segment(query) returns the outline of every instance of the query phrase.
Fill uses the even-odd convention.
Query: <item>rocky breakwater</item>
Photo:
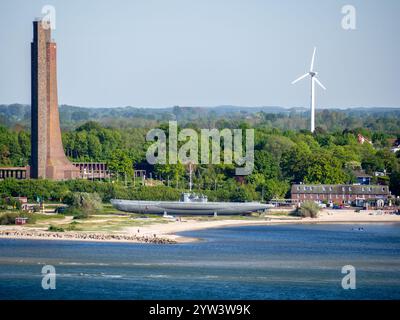
[[[0,230],[0,237],[4,238],[27,239],[31,238],[32,239],[72,240],[91,241],[114,241],[142,243],[165,244],[172,244],[176,243],[176,241],[169,239],[157,237],[156,235],[150,236],[146,235],[114,234],[97,233],[77,232],[51,232],[47,231],[27,230]]]

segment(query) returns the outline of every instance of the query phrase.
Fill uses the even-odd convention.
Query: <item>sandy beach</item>
[[[83,241],[118,242],[143,243],[165,244],[184,243],[198,241],[199,239],[184,237],[177,234],[186,231],[194,231],[203,229],[239,226],[264,225],[289,224],[318,224],[337,223],[354,224],[377,223],[400,223],[400,216],[388,214],[388,212],[382,211],[366,211],[356,212],[353,210],[326,210],[321,212],[317,219],[275,215],[267,215],[261,218],[251,218],[235,219],[231,217],[224,218],[222,217],[215,218],[211,217],[200,219],[188,217],[184,217],[173,220],[157,222],[148,225],[131,227],[124,227],[117,232],[92,232],[80,231],[51,232],[43,228],[39,228],[24,226],[0,226],[0,238],[4,238],[42,240],[60,240]]]

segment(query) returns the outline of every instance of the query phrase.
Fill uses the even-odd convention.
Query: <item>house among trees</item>
[[[369,175],[364,172],[363,170],[358,170],[360,171],[355,171],[353,172],[356,178],[356,184],[363,185],[370,185],[371,183],[372,176]]]
[[[398,139],[394,141],[392,145],[391,152],[396,153],[400,151],[400,139]]]
[[[357,137],[359,143],[361,144],[368,143],[372,145],[372,141],[371,141],[362,135],[360,134],[358,134]]]

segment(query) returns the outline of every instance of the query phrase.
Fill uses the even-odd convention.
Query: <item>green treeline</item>
[[[35,180],[24,180],[6,179],[0,183],[0,198],[26,196],[32,201],[51,201],[69,203],[71,198],[76,193],[81,193],[98,194],[104,202],[108,202],[110,199],[117,198],[136,200],[171,200],[175,201],[179,199],[180,195],[184,190],[161,185],[152,187],[148,186],[125,187],[123,183],[112,183],[104,181],[89,181],[85,180],[63,181]],[[210,201],[215,201],[219,200],[226,201],[234,201],[238,202],[254,200],[260,200],[260,197],[253,191],[251,186],[243,185],[239,185],[232,183],[223,186],[216,191],[208,190],[202,191],[209,196]]]
[[[353,129],[339,130],[327,130],[319,126],[314,134],[304,130],[291,129],[291,124],[303,118],[295,117],[292,123],[289,115],[269,114],[261,112],[255,113],[248,117],[237,116],[231,117],[221,117],[215,114],[216,120],[212,123],[217,129],[230,128],[255,128],[255,167],[253,173],[245,178],[246,182],[243,186],[235,180],[235,165],[198,165],[194,167],[193,177],[194,191],[200,191],[207,194],[211,200],[221,200],[242,201],[278,198],[288,196],[291,184],[297,182],[324,184],[355,183],[354,170],[362,169],[372,176],[375,171],[386,172],[388,176],[380,178],[379,182],[388,184],[393,194],[400,195],[400,154],[391,152],[390,148],[400,137],[399,118],[393,118],[391,113],[372,119],[346,113],[329,111],[326,115],[326,127],[334,127],[334,121],[338,121],[337,128],[347,126]],[[62,137],[66,154],[73,161],[106,161],[114,174],[113,181],[96,182],[82,181],[53,182],[49,181],[20,181],[8,180],[0,183],[0,195],[27,195],[33,199],[38,196],[48,199],[63,199],[70,191],[85,192],[97,192],[105,202],[114,197],[133,199],[177,200],[181,191],[188,188],[188,168],[182,164],[149,166],[146,162],[146,151],[150,143],[145,138],[148,131],[152,128],[168,129],[168,122],[157,120],[150,125],[137,127],[122,127],[91,121],[86,122],[70,130],[64,131]],[[21,126],[10,128],[0,125],[0,166],[20,166],[29,164],[30,148],[30,131]],[[140,186],[140,180],[133,184],[133,168],[146,168],[149,177],[160,181],[161,186],[153,187]],[[182,117],[185,127],[179,122],[180,128],[188,127],[197,130],[203,128],[201,122],[191,122],[184,110],[174,110],[176,118]],[[360,144],[357,140],[358,133],[372,141],[372,145],[368,143]],[[271,126],[280,121],[286,121],[286,129],[278,129]],[[303,127],[308,127],[308,119],[304,119]],[[203,121],[210,121],[209,112]],[[319,115],[319,123],[324,123],[321,118],[323,111]],[[355,127],[361,121],[364,127]],[[384,128],[377,131],[376,127]]]

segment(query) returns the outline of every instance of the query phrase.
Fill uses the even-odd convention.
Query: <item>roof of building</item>
[[[361,170],[354,170],[353,173],[356,177],[364,177],[371,178],[373,177],[365,173],[365,171]]]
[[[347,185],[343,184],[337,185],[317,185],[297,184],[293,184],[291,190],[292,194],[346,194],[355,194],[353,195],[361,194],[386,195],[390,195],[389,187],[380,185]]]

